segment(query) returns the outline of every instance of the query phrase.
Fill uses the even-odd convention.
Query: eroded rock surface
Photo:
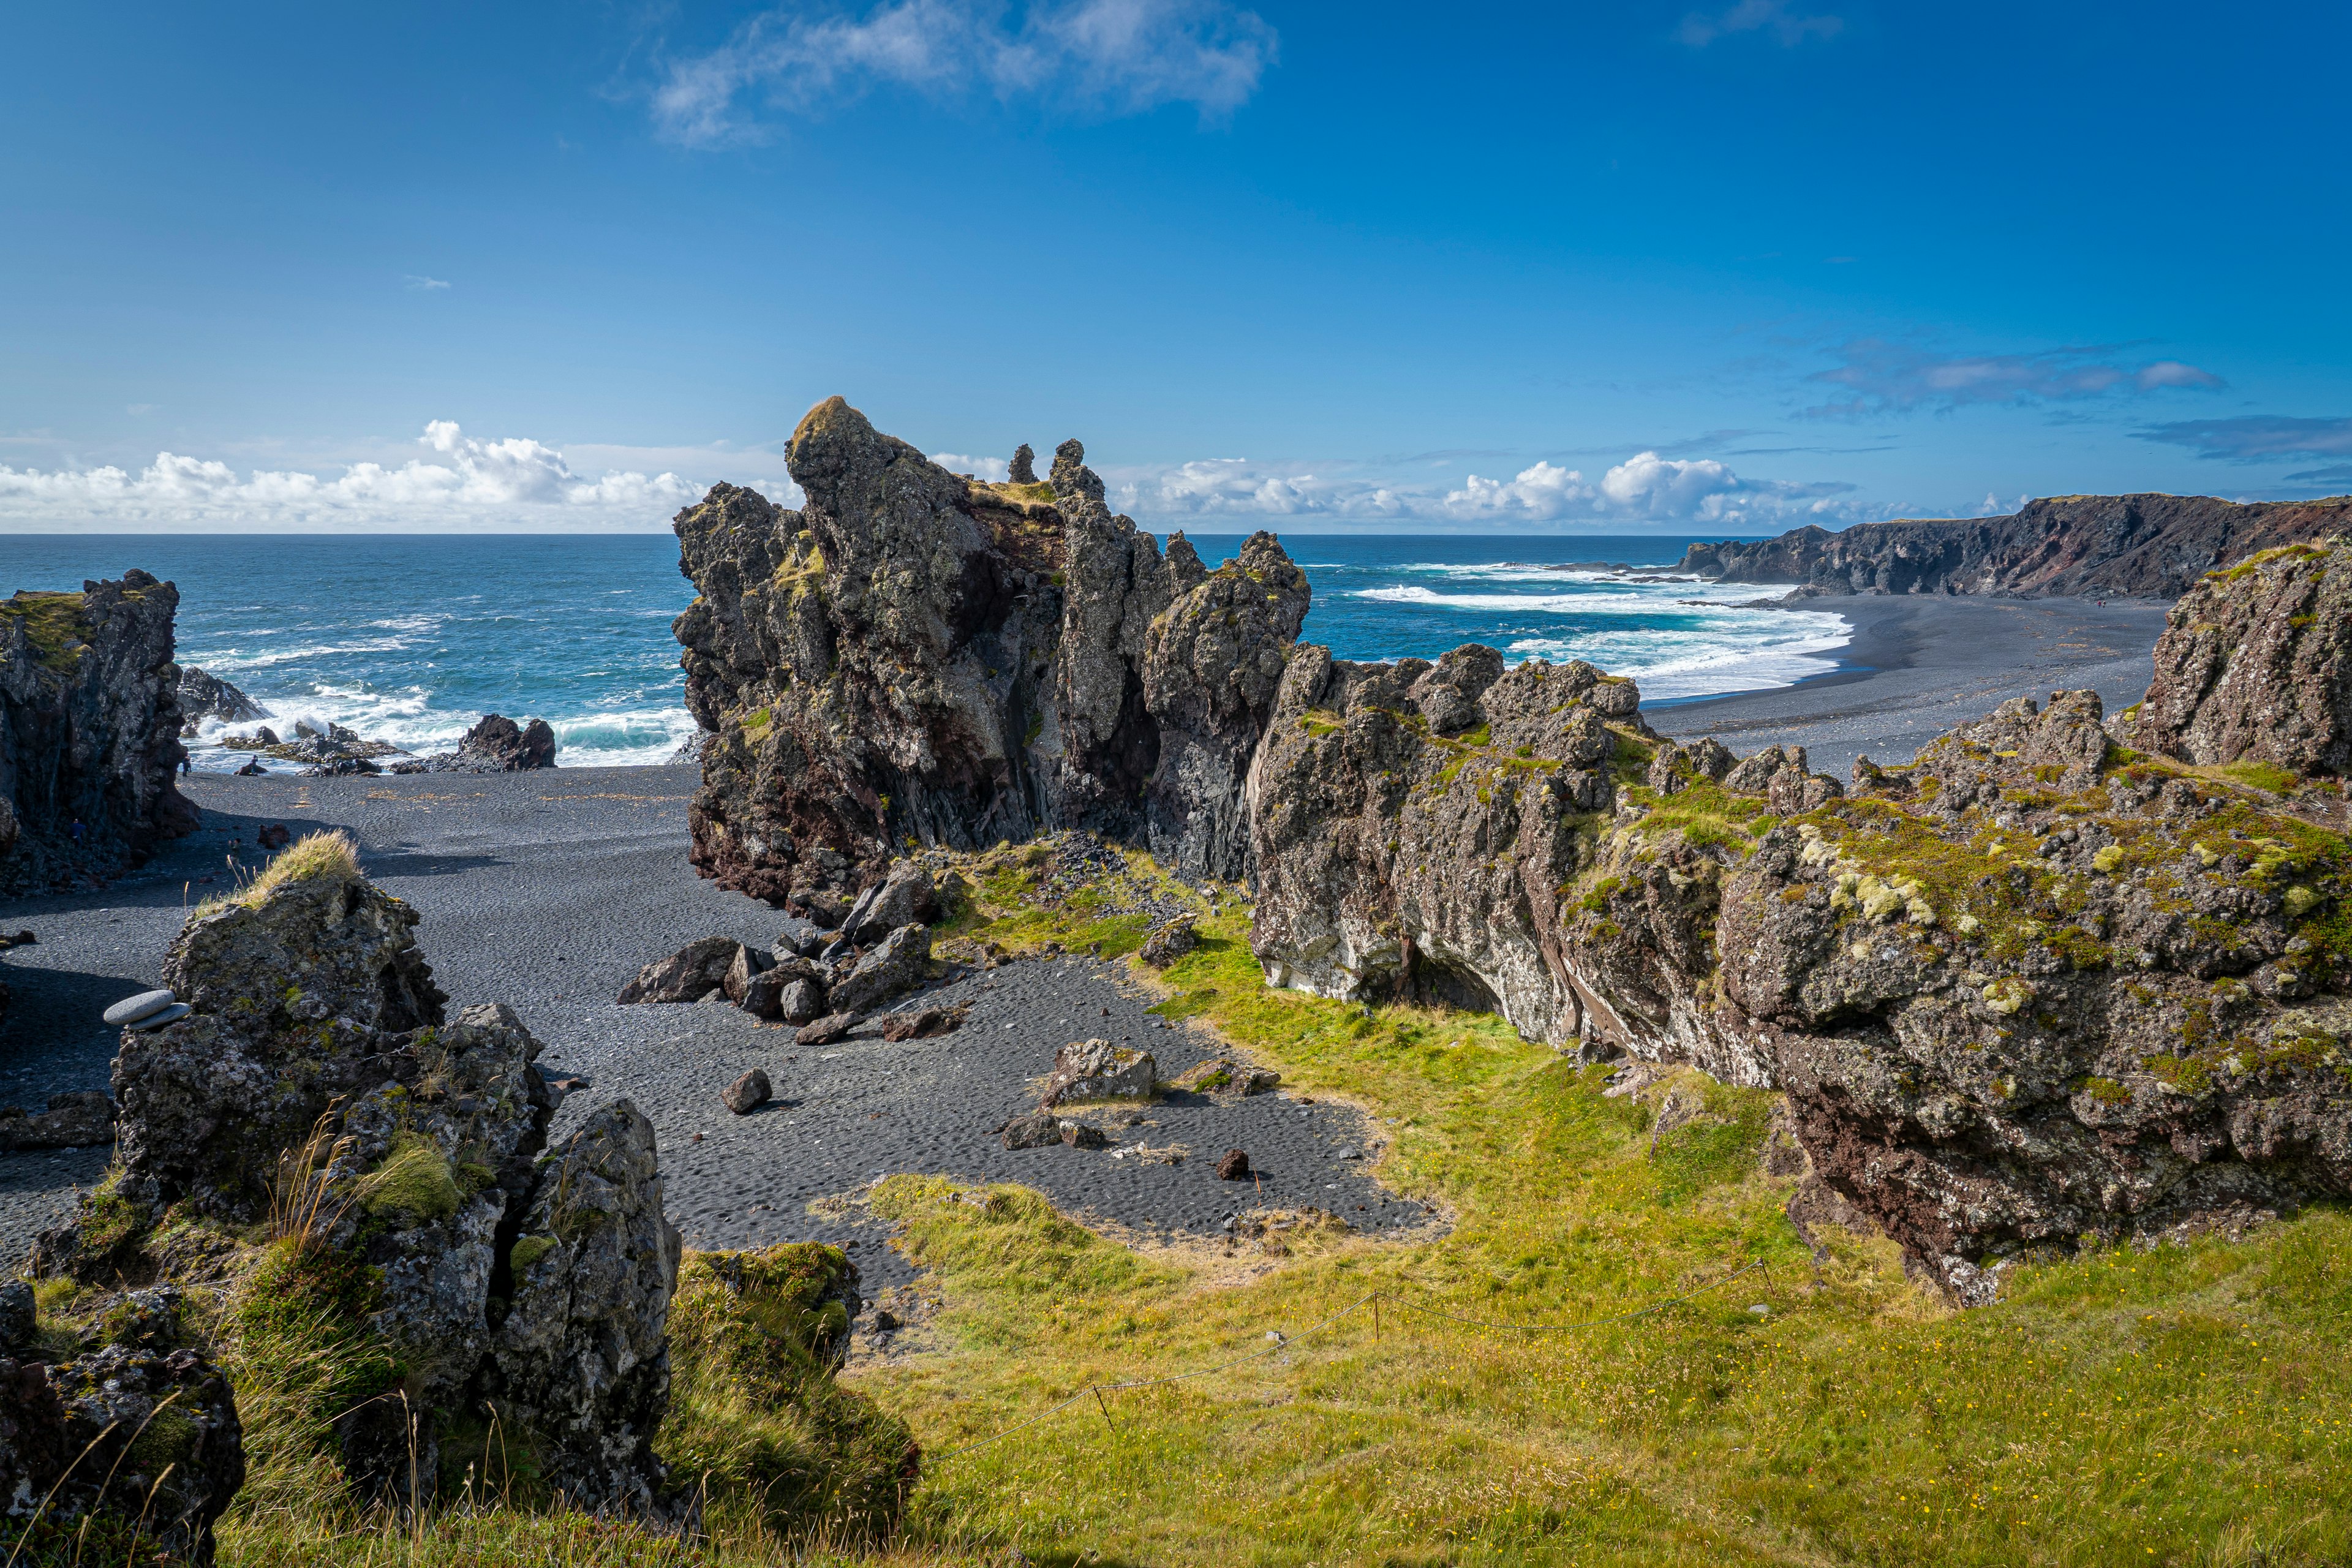
[[[86,582],[80,593],[19,592],[0,604],[0,891],[61,886],[84,874],[107,875],[144,861],[159,842],[194,830],[199,814],[174,788],[173,774],[185,752],[180,743],[179,668],[173,662],[176,589],[134,569],[119,581]]]
[[[978,483],[942,469],[836,398],[812,410],[794,435],[788,462],[808,500],[800,511],[778,509],[752,491],[722,484],[676,520],[684,569],[699,595],[675,626],[686,651],[689,706],[706,731],[703,784],[688,814],[698,870],[769,901],[822,912],[877,884],[904,840],[971,849],[1066,825],[1152,845],[1195,876],[1239,876],[1248,849],[1239,803],[1249,754],[1307,605],[1306,580],[1269,535],[1258,535],[1229,568],[1209,574],[1181,535],[1168,549],[1108,507],[1076,441],[1063,443],[1046,482]]]
[[[2302,544],[2267,552],[2198,581],[2172,609],[2155,652],[2155,677],[2145,701],[2116,721],[2113,730],[2127,745],[2202,765],[2256,761],[2294,773],[2344,774],[2352,771],[2352,543],[2339,536],[2318,544]]]

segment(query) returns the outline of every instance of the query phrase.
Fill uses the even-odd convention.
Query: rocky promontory
[[[1833,532],[1811,524],[1770,539],[1689,545],[1678,569],[1713,581],[1793,585],[1804,596],[1868,594],[1923,594],[2178,597],[2204,574],[2259,551],[2305,542],[2352,528],[2352,497],[2302,502],[2238,503],[2209,497],[2137,494],[2043,498],[2012,514],[1990,518],[1905,520],[1859,524]]]
[[[0,604],[0,889],[16,890],[68,883],[77,876],[108,875],[142,862],[160,841],[194,831],[198,814],[175,790],[173,778],[182,758],[178,668],[173,660],[176,589],[134,569],[119,581],[86,582],[79,593],[21,591]]]
[[[1306,578],[1269,534],[1255,537],[1235,561],[1211,574],[1180,535],[1167,547],[1108,508],[1076,441],[1063,443],[1047,482],[986,484],[948,472],[836,398],[812,409],[793,436],[787,460],[808,501],[799,511],[776,507],[751,490],[721,484],[675,521],[697,601],[678,619],[690,708],[705,731],[702,785],[689,812],[696,867],[723,884],[782,905],[846,898],[877,882],[905,841],[969,849],[1069,826],[1156,847],[1196,876],[1234,879],[1247,870],[1241,799],[1250,754],[1307,604]]]

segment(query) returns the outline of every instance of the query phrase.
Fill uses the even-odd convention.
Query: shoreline
[[[1654,727],[1681,741],[1712,735],[1743,756],[1768,746],[1790,742],[1806,747],[1812,769],[1844,778],[1860,754],[1883,763],[1906,763],[1933,738],[2022,695],[2044,701],[2053,689],[2096,689],[2109,714],[2141,700],[2153,673],[2152,653],[2172,604],[2145,599],[2007,598],[1939,595],[1865,595],[1769,607],[1836,613],[1853,628],[1832,669],[1788,686],[1643,703],[1643,714]]]

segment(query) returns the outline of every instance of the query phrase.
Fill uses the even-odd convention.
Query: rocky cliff
[[[176,589],[135,569],[120,581],[85,583],[81,593],[20,592],[0,605],[0,891],[64,885],[79,875],[108,875],[143,860],[158,841],[194,830],[199,816],[173,785],[181,756],[178,667],[173,662]]]
[[[2129,746],[2199,764],[2263,763],[2295,774],[2342,776],[2352,773],[2352,544],[2340,537],[2267,551],[2198,581],[2172,609],[2154,653],[2155,677],[2145,700],[2117,719],[2115,732]]]
[[[2256,1217],[2316,1196],[2352,1194],[2352,952],[2339,916],[2352,851],[2335,790],[2281,795],[2114,747],[2092,692],[2017,703],[1933,743],[1903,770],[1859,764],[1851,794],[1784,747],[1736,763],[1719,746],[1659,743],[1632,714],[1633,693],[1580,667],[1499,668],[1491,649],[1460,649],[1438,666],[1344,667],[1309,647],[1296,656],[1253,779],[1262,886],[1254,944],[1271,981],[1347,997],[1429,993],[1500,1009],[1525,1032],[1596,1057],[1687,1062],[1726,1080],[1785,1090],[1813,1170],[1904,1246],[1908,1259],[1959,1300],[1989,1300],[2003,1260],[2045,1249]]]
[[[696,868],[728,886],[778,903],[827,902],[875,883],[904,841],[971,848],[1065,825],[1153,846],[1194,877],[1239,878],[1248,867],[1241,800],[1250,754],[1308,601],[1305,577],[1267,534],[1254,538],[1236,561],[1211,574],[1179,535],[1168,549],[1108,508],[1076,441],[1062,445],[1046,482],[983,484],[944,470],[835,397],[809,412],[792,439],[787,464],[807,497],[803,510],[779,509],[753,491],[721,484],[674,523],[698,599],[677,620],[691,710],[705,731],[702,784],[689,811]]]
[[[2305,502],[2241,504],[2208,497],[2141,494],[2048,498],[2033,501],[2013,515],[1982,519],[1907,520],[1855,525],[1837,533],[1810,525],[1769,540],[1690,545],[1679,569],[1725,582],[1793,585],[1804,595],[1930,593],[2178,597],[2206,572],[2258,551],[2314,540],[2352,528],[2352,497]]]

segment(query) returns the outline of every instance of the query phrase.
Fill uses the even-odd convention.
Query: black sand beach
[[[1858,753],[1880,763],[1906,763],[1934,736],[2021,695],[2044,701],[2054,689],[2095,689],[2111,713],[2142,700],[2152,673],[2151,653],[2170,604],[2155,600],[2013,599],[1937,595],[1811,599],[1793,607],[1838,614],[1854,629],[1834,671],[1800,685],[1717,698],[1644,705],[1644,716],[1654,728],[1682,740],[1711,734],[1741,756],[1782,742],[1804,745],[1813,769],[1845,779]]]
[[[1132,1127],[1097,1111],[1115,1148],[1004,1151],[992,1129],[1029,1107],[1061,1044],[1097,1036],[1150,1049],[1166,1078],[1214,1053],[1217,1043],[1188,1025],[1165,1028],[1123,966],[1076,956],[1018,963],[923,994],[923,1001],[972,1001],[969,1022],[950,1037],[887,1045],[870,1025],[833,1047],[796,1050],[790,1035],[726,1005],[614,1005],[612,998],[642,964],[705,934],[770,943],[781,919],[763,905],[696,879],[687,863],[686,806],[697,773],[674,766],[478,776],[193,778],[184,791],[205,808],[205,829],[133,879],[103,892],[0,903],[0,921],[40,938],[5,961],[16,999],[0,1041],[0,1100],[38,1106],[56,1090],[105,1088],[116,1036],[99,1018],[110,1002],[153,983],[198,876],[227,877],[224,857],[267,823],[352,830],[372,878],[423,911],[422,942],[453,1006],[504,999],[544,1043],[543,1068],[591,1080],[558,1113],[556,1134],[598,1103],[626,1095],[651,1118],[660,1137],[668,1209],[692,1246],[714,1248],[818,1237],[854,1247],[869,1291],[911,1276],[851,1198],[877,1174],[908,1172],[1032,1184],[1066,1209],[1133,1233],[1214,1237],[1223,1218],[1250,1205],[1326,1207],[1374,1232],[1427,1218],[1363,1173],[1382,1138],[1350,1108],[1268,1093],[1229,1104],[1179,1092],[1161,1099]],[[104,1166],[104,1150],[0,1156],[0,1250],[11,1263]],[[719,1105],[719,1090],[754,1065],[773,1080],[777,1100],[742,1119]],[[1263,1186],[1216,1179],[1216,1157],[1237,1145],[1264,1171]],[[1174,1146],[1191,1150],[1181,1164],[1150,1158]]]
[[[1032,1184],[1066,1208],[1135,1235],[1213,1237],[1225,1216],[1253,1204],[1324,1207],[1372,1232],[1426,1222],[1424,1211],[1387,1193],[1366,1172],[1384,1136],[1350,1108],[1266,1094],[1227,1105],[1180,1093],[1151,1106],[1142,1125],[1112,1128],[1113,1151],[1003,1150],[992,1129],[1026,1105],[1061,1044],[1095,1035],[1145,1046],[1169,1078],[1218,1048],[1196,1026],[1164,1028],[1123,966],[1070,955],[963,977],[924,999],[971,1000],[970,1022],[953,1036],[890,1046],[870,1026],[838,1045],[809,1050],[726,1005],[617,1007],[611,999],[642,964],[708,933],[768,944],[779,918],[762,905],[696,879],[687,864],[686,805],[697,781],[690,766],[376,778],[197,777],[184,783],[205,826],[142,872],[104,891],[0,901],[0,924],[39,935],[4,962],[16,1000],[0,1034],[0,1100],[38,1108],[51,1092],[105,1087],[115,1038],[98,1016],[114,999],[152,984],[184,905],[227,881],[226,855],[250,848],[262,824],[350,829],[372,877],[424,912],[424,946],[454,1005],[506,1000],[546,1046],[545,1067],[589,1079],[559,1113],[558,1131],[589,1107],[625,1094],[647,1112],[660,1134],[668,1205],[691,1247],[730,1247],[815,1237],[854,1246],[870,1291],[910,1276],[854,1199],[877,1174],[910,1171]],[[2115,709],[2140,698],[2163,605],[1937,598],[1836,600],[1857,634],[1837,673],[1796,688],[1652,708],[1649,721],[1675,735],[1715,734],[1741,754],[1785,740],[1807,745],[1815,767],[1843,774],[1856,752],[1900,762],[1936,732],[2016,696],[2093,685]],[[11,1263],[105,1166],[105,1150],[0,1156],[0,1253]],[[752,1065],[769,1071],[778,1100],[748,1118],[727,1113],[718,1093]],[[1236,1145],[1268,1173],[1264,1190],[1215,1179],[1215,1157]],[[1181,1163],[1157,1163],[1139,1152],[1189,1148]]]

